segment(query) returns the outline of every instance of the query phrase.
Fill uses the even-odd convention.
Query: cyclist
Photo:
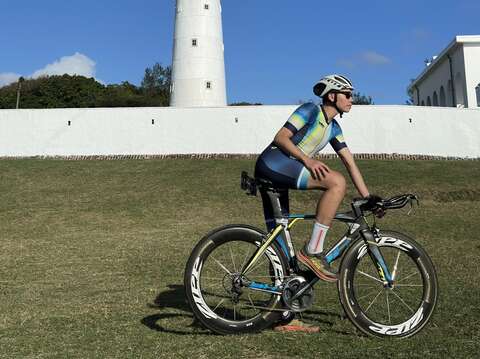
[[[345,76],[334,74],[324,77],[314,85],[313,92],[322,99],[322,104],[306,103],[298,107],[275,136],[273,141],[261,154],[257,160],[255,168],[255,177],[271,181],[276,187],[280,188],[278,201],[284,214],[288,214],[288,189],[298,189],[302,190],[319,189],[324,191],[318,202],[316,213],[316,219],[310,239],[297,254],[297,259],[316,273],[319,278],[326,281],[333,282],[337,280],[337,273],[327,262],[323,251],[325,239],[333,218],[346,193],[346,181],[342,174],[329,168],[326,164],[313,157],[329,142],[344,164],[356,188],[362,197],[369,197],[369,191],[349,149],[346,144],[340,126],[334,117],[349,112],[352,106],[352,93],[354,89],[351,81]],[[272,199],[265,193],[261,193],[266,223],[269,230],[275,226]]]

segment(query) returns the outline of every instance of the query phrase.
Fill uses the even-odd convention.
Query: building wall
[[[477,98],[480,91],[480,71],[480,47],[477,45],[469,44],[465,44],[464,49],[465,56],[466,76],[467,81],[466,84],[468,100],[469,107],[480,107],[480,99]]]
[[[273,138],[276,132],[284,123],[296,106],[240,106],[233,107],[176,109],[172,108],[55,109],[45,110],[0,110],[0,157],[16,156],[129,155],[208,154],[259,154]],[[410,106],[354,106],[351,112],[340,119],[347,143],[354,153],[411,154],[476,158],[480,156],[480,109],[433,108]],[[323,152],[332,153],[332,149],[328,145]]]
[[[419,96],[417,96],[416,89],[413,95],[414,103],[421,106],[460,107],[467,107],[467,99],[465,83],[465,64],[463,46],[457,46],[455,50],[451,55],[453,75],[453,80],[455,87],[455,95],[456,99],[454,103],[450,79],[451,81],[450,65],[447,56],[443,56],[434,63],[427,76],[420,82],[417,85]],[[433,101],[436,97],[437,101]]]

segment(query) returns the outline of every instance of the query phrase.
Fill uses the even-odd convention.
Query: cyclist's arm
[[[338,151],[338,154],[345,166],[350,175],[351,178],[355,186],[359,193],[362,197],[366,197],[370,194],[364,180],[358,167],[348,147],[345,147]]]
[[[273,141],[275,145],[276,145],[285,152],[290,155],[301,161],[305,166],[311,173],[313,178],[320,180],[330,171],[329,167],[322,162],[316,160],[309,157],[305,154],[292,142],[291,137],[293,136],[293,132],[286,127],[282,127],[277,133]]]
[[[276,145],[285,152],[290,155],[303,162],[310,157],[306,155],[292,142],[291,137],[293,136],[293,132],[286,127],[282,127],[277,133],[273,141],[275,145]]]

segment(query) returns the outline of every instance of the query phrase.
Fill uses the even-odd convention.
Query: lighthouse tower
[[[170,107],[210,107],[226,106],[226,94],[224,52],[221,13],[221,0],[176,0],[176,10],[172,70],[172,81]]]

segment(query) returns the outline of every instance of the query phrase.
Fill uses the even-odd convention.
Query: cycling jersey
[[[291,138],[292,142],[307,156],[312,157],[328,144],[329,142],[336,152],[347,146],[344,140],[341,128],[336,120],[332,119],[330,123],[327,122],[327,117],[322,108],[312,103],[305,103],[295,110],[283,127],[288,129],[294,134]],[[304,166],[302,162],[286,153],[272,143],[264,150],[257,160],[255,171],[255,176],[269,180],[279,187],[298,189],[307,189],[308,180],[310,177],[310,171]]]

